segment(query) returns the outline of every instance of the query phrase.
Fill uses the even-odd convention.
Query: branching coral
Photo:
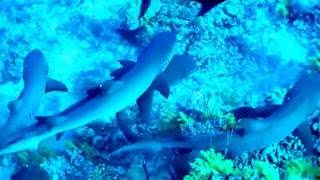
[[[221,153],[217,153],[214,149],[211,149],[207,151],[201,151],[201,156],[196,159],[195,161],[190,164],[192,169],[189,175],[185,176],[184,179],[187,180],[208,179],[211,176],[233,176],[242,177],[245,179],[249,179],[254,178],[259,179],[263,178],[266,180],[279,180],[280,178],[279,170],[269,163],[268,162],[256,160],[252,162],[252,166],[246,166],[240,169],[236,168],[235,163],[229,159],[225,159]]]
[[[281,0],[277,6],[277,9],[283,17],[287,17],[289,14],[288,6],[289,2],[289,0]]]
[[[197,179],[207,179],[212,175],[235,175],[239,173],[240,172],[236,169],[232,160],[225,159],[223,155],[221,153],[217,153],[214,149],[211,149],[207,151],[201,151],[201,156],[195,160],[195,161],[190,164],[192,169],[191,175],[187,175],[184,179],[186,180]]]
[[[319,179],[320,177],[320,167],[316,167],[312,164],[311,160],[301,159],[295,159],[297,160],[293,160],[287,163],[287,167],[286,174],[288,180],[303,179]]]
[[[58,157],[47,160],[42,163],[41,166],[43,168],[49,173],[53,180],[64,179],[65,179],[75,170],[73,166],[69,163],[67,159],[62,156],[58,156]]]
[[[279,170],[277,169],[271,164],[267,162],[263,161],[257,161],[259,160],[252,162],[253,168],[253,170],[251,176],[256,177],[259,179],[262,177],[266,180],[280,180]]]

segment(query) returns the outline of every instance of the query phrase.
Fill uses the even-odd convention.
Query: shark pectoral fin
[[[130,60],[119,60],[119,62],[122,66],[123,67],[129,67],[129,68],[134,66],[135,64],[135,62]]]
[[[119,60],[119,64],[120,63],[122,67],[113,71],[110,75],[112,76],[114,80],[118,80],[119,79],[125,74],[128,72],[134,67],[135,63],[134,61],[126,60]]]
[[[61,133],[56,134],[56,139],[57,141],[60,140],[63,135],[63,132],[59,132]]]
[[[182,79],[186,77],[196,68],[196,64],[194,60],[191,56],[185,55],[175,55],[170,62],[163,72],[164,75],[169,84],[171,85]]]
[[[16,105],[18,102],[18,100],[13,100],[8,103],[7,108],[11,111],[13,111],[16,106]]]
[[[62,91],[67,92],[68,90],[67,86],[61,82],[57,80],[50,78],[48,78],[46,83],[45,92],[48,93],[46,92],[58,91]]]
[[[37,129],[39,129],[36,131],[45,131],[51,129],[54,125],[55,124],[51,121],[51,117],[53,116],[36,116],[35,118],[37,122],[29,129],[33,128],[34,130]]]
[[[170,93],[170,88],[165,76],[162,74],[160,74],[154,81],[152,85],[151,84],[151,88],[152,88],[160,92],[160,94],[166,98],[168,98]]]
[[[151,114],[151,110],[153,98],[153,89],[149,89],[137,99],[137,103],[139,111],[140,120],[142,123],[146,123],[150,121]]]

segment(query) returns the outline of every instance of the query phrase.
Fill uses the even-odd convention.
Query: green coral
[[[179,123],[187,125],[191,125],[196,121],[191,117],[190,117],[184,113],[182,112],[178,112],[177,121]]]
[[[232,160],[226,159],[224,157],[221,153],[217,153],[214,149],[211,149],[207,151],[202,151],[200,152],[201,156],[194,161],[195,162],[190,163],[192,170],[190,174],[184,177],[185,180],[198,179],[207,179],[212,175],[236,175],[240,172],[236,169]]]
[[[297,160],[293,160],[287,163],[287,168],[286,172],[287,178],[288,180],[301,179],[320,179],[320,167],[316,167],[312,164],[311,160],[301,159],[295,159]]]
[[[212,176],[217,177],[222,176],[226,176],[241,177],[244,179],[252,179],[252,178],[256,179],[275,180],[279,180],[280,178],[279,170],[273,165],[268,162],[260,161],[261,160],[256,160],[252,162],[252,166],[246,166],[240,169],[236,168],[234,163],[231,159],[226,159],[221,153],[217,153],[213,148],[207,151],[200,151],[200,157],[196,158],[194,162],[190,163],[191,167],[191,171],[188,175],[184,177],[184,180],[198,180],[207,179]]]
[[[271,92],[266,94],[266,100],[271,103],[274,104],[282,104],[283,102],[283,100],[287,92],[287,89],[286,88],[276,87],[278,88],[274,88]]]
[[[182,128],[186,127],[191,126],[195,123],[195,119],[194,119],[183,112],[168,112],[164,118],[163,119],[161,124],[160,125],[160,129],[163,131],[169,131],[178,128]]]
[[[112,167],[108,166],[104,164],[98,164],[98,165],[93,168],[95,169],[92,169],[89,171],[88,180],[100,180],[113,179],[117,179],[118,175],[119,176],[116,172],[112,171]]]
[[[230,113],[225,113],[227,114],[223,114],[220,118],[224,121],[224,123],[221,128],[224,130],[232,129],[236,127],[237,126],[237,122],[235,117],[234,114]]]
[[[289,14],[288,5],[289,7],[289,1],[291,0],[281,0],[278,5],[277,7],[277,11],[283,16],[281,17],[287,17]]]
[[[79,150],[80,148],[84,153],[87,158],[93,161],[95,157],[99,155],[99,152],[92,146],[88,143],[86,142],[82,142],[84,143],[81,143],[77,146],[79,146]]]
[[[307,60],[307,62],[310,68],[315,70],[319,70],[320,68],[320,52],[316,53],[314,56],[310,56]]]
[[[273,165],[268,162],[257,160],[255,162],[254,160],[252,164],[253,166],[253,174],[251,174],[251,177],[262,177],[266,180],[280,180],[280,177],[279,170],[273,166]]]

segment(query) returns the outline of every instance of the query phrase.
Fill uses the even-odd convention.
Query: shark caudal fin
[[[110,74],[113,78],[113,80],[117,80],[121,78],[122,76],[128,72],[134,67],[135,63],[134,61],[126,60],[119,60],[120,65],[121,63],[121,68],[115,70]]]
[[[140,9],[139,18],[141,18],[145,15],[147,11],[150,6],[151,2],[151,0],[142,0],[141,3]]]

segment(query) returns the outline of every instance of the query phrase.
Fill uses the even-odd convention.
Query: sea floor
[[[129,60],[136,61],[153,36],[162,31],[171,31],[177,33],[177,42],[173,53],[191,56],[196,65],[195,69],[181,80],[170,86],[170,94],[168,98],[163,97],[159,92],[155,92],[151,108],[151,119],[149,123],[137,123],[140,117],[137,106],[133,104],[110,118],[100,118],[85,126],[65,132],[61,138],[52,137],[42,142],[37,149],[4,155],[0,156],[0,179],[88,179],[93,180],[116,179],[188,179],[315,179],[320,178],[320,155],[309,155],[299,137],[289,133],[286,138],[265,148],[242,154],[234,158],[224,157],[224,153],[213,149],[161,147],[163,140],[174,140],[178,137],[189,138],[201,136],[213,136],[218,132],[233,131],[238,124],[230,111],[243,106],[256,107],[268,104],[281,104],[286,94],[305,69],[318,68],[320,57],[320,2],[316,0],[233,0],[220,3],[203,16],[197,17],[202,4],[191,0],[151,0],[150,6],[143,17],[139,18],[141,0],[136,0],[44,0],[0,0],[0,124],[4,125],[11,113],[7,107],[10,102],[18,98],[23,87],[23,64],[25,56],[33,49],[39,49],[43,54],[48,64],[48,76],[63,82],[69,89],[68,93],[54,92],[44,95],[36,116],[56,114],[85,96],[88,89],[112,78],[110,73],[121,67],[119,60]],[[128,140],[119,127],[119,118],[125,120],[131,130],[142,137],[141,142],[152,139],[155,144],[145,144],[147,150],[128,152],[117,157],[109,156],[110,153],[133,143]],[[308,119],[313,132],[314,150],[320,153],[320,127],[319,114]]]

